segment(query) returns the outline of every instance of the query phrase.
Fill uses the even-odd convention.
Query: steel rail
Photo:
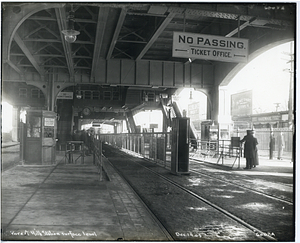
[[[205,160],[197,159],[198,158],[189,157],[190,162],[191,160],[196,163],[201,164],[205,163],[206,164],[210,164],[214,165],[213,163],[209,162]],[[279,184],[283,185],[287,187],[293,187],[293,185],[289,185],[282,183],[278,183],[280,182],[276,183]],[[224,165],[226,166],[219,164],[214,164],[216,165],[226,167],[224,168],[228,168],[232,169],[233,168],[228,166]],[[252,178],[251,176],[244,174],[243,176],[247,177]]]
[[[243,189],[245,189],[249,191],[253,192],[257,194],[262,195],[269,198],[280,201],[286,203],[290,205],[293,205],[294,203],[293,201],[285,199],[283,199],[274,195],[262,192],[258,190],[253,189],[246,186],[241,185],[237,183],[232,182],[227,180],[221,179],[207,174],[193,169],[191,169],[189,170],[197,174],[203,175],[207,177],[215,179],[219,181],[225,182],[225,183],[233,185]],[[200,162],[194,161],[197,163],[199,163]]]
[[[270,241],[277,241],[277,239],[260,230],[241,219],[224,209],[220,207],[206,199],[188,189],[177,183],[154,171],[136,162],[129,156],[127,156],[129,160],[130,160],[136,164],[144,168],[161,178],[167,181],[171,184],[177,187],[191,195],[207,204],[227,216],[244,226],[252,231],[258,236],[262,237],[267,240]],[[122,174],[122,178],[128,182],[130,186],[130,184]],[[117,169],[117,171],[121,172]]]

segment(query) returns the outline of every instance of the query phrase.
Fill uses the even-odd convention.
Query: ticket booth
[[[214,141],[218,139],[218,126],[213,124],[215,123],[211,120],[201,121],[201,140],[204,141]]]
[[[232,129],[232,124],[230,123],[220,123],[219,126],[219,139],[222,140],[230,140],[230,137]]]
[[[40,110],[28,110],[27,112],[25,130],[23,134],[24,138],[21,140],[25,143],[21,145],[24,155],[24,164],[51,164],[55,163],[56,147],[56,133],[57,127],[56,114],[55,112]]]
[[[171,172],[174,174],[189,174],[189,146],[190,138],[189,140],[190,119],[185,117],[184,117],[182,118],[173,118],[172,121],[172,140],[171,163]]]

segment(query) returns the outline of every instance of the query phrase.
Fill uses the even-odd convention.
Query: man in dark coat
[[[269,159],[271,159],[272,161],[273,157],[273,153],[275,149],[275,139],[273,131],[271,131],[270,135],[269,150]]]
[[[257,151],[256,145],[258,144],[257,139],[253,136],[254,132],[253,130],[247,130],[247,135],[241,140],[241,144],[245,142],[244,149],[244,156],[246,159],[246,168],[244,169],[250,169],[256,164],[255,159],[256,161]]]

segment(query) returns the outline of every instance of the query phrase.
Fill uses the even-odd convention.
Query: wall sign
[[[172,53],[173,57],[191,58],[198,59],[202,59],[219,61],[230,62],[247,62],[248,56],[248,39],[236,38],[232,38],[220,36],[197,34],[193,33],[179,32],[173,32],[173,48]]]
[[[73,99],[73,92],[61,92],[57,95],[57,99]]]
[[[54,126],[55,124],[55,119],[53,118],[49,118],[45,117],[44,120],[44,126]]]

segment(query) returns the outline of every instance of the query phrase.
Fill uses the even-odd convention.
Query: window
[[[100,92],[98,91],[92,91],[92,99],[97,100],[99,100],[100,96]]]
[[[105,91],[103,92],[104,98],[104,100],[111,100],[111,91]]]
[[[31,98],[39,98],[40,97],[40,93],[39,89],[31,89]]]
[[[35,89],[31,89],[31,98],[44,98],[44,94],[43,93],[40,89],[34,88]]]
[[[26,98],[27,96],[27,89],[25,88],[19,88],[19,97],[22,98]]]
[[[41,133],[41,117],[31,116],[30,116],[27,122],[27,137],[36,137],[34,138],[40,137]]]
[[[148,94],[148,101],[152,102],[155,101],[155,93],[153,92],[148,92],[147,96]]]
[[[92,91],[90,91],[86,90],[85,92],[84,90],[84,99],[91,99],[92,97]]]
[[[113,91],[113,98],[112,96],[113,100],[120,100],[120,95],[119,91]]]

